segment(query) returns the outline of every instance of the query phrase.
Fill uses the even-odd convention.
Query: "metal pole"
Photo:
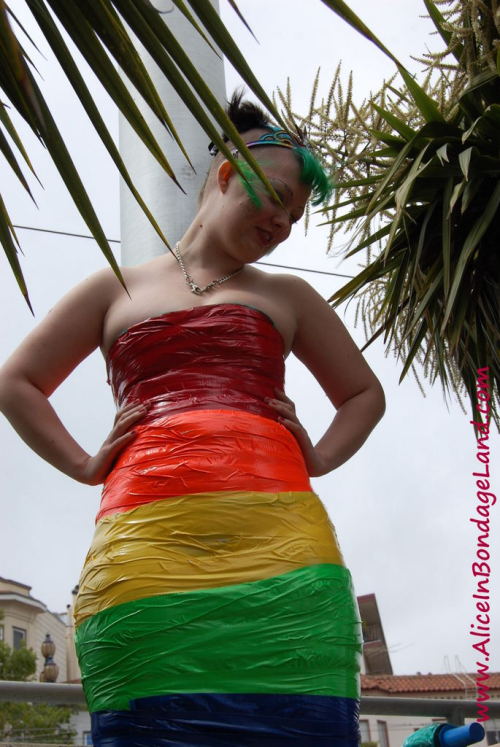
[[[170,136],[140,101],[141,111],[165,152],[177,177],[188,195],[183,194],[156,162],[124,118],[120,114],[120,151],[133,180],[171,244],[180,238],[192,220],[196,207],[197,196],[209,167],[208,138],[140,43],[137,43],[138,50],[167,109],[196,170],[195,174]],[[223,62],[210,48],[170,0],[155,0],[155,7],[162,11],[158,22],[166,22],[202,74],[205,80],[221,104],[225,104],[225,84]],[[129,266],[143,262],[165,252],[166,248],[149,223],[126,186],[121,179],[120,194],[122,264]],[[206,0],[211,2],[215,8],[219,10],[218,0]]]

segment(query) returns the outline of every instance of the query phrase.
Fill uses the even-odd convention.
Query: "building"
[[[4,614],[0,622],[0,638],[14,650],[23,645],[34,650],[37,657],[37,665],[33,680],[38,680],[44,665],[44,659],[41,653],[41,645],[48,633],[57,647],[53,658],[59,669],[58,682],[80,682],[80,676],[73,639],[73,630],[71,616],[71,604],[66,611],[61,613],[51,612],[43,602],[31,596],[31,587],[22,583],[0,577],[0,612]],[[87,712],[76,713],[71,722],[72,726],[77,732],[76,745],[91,745],[90,732],[90,718]]]
[[[385,696],[417,698],[476,699],[475,676],[469,673],[427,674],[418,673],[413,675],[361,675],[361,688],[363,696]],[[360,722],[362,741],[378,743],[379,747],[400,747],[406,737],[419,728],[431,722],[444,721],[446,720],[411,716],[361,716]],[[486,738],[477,746],[495,745],[500,739],[500,719],[483,722]],[[488,683],[490,699],[500,700],[500,672],[490,673]],[[475,719],[466,719],[467,724]]]
[[[66,613],[55,613],[50,611],[44,603],[31,596],[31,587],[16,581],[0,577],[0,609],[4,615],[0,622],[0,638],[13,649],[17,649],[23,645],[34,650],[37,657],[37,669],[33,679],[38,679],[44,665],[44,661],[40,648],[47,634],[51,636],[56,648],[54,659],[59,668],[59,681],[65,681],[67,668],[67,634]]]
[[[443,698],[476,700],[476,684],[474,675],[467,673],[394,675],[375,594],[369,594],[358,597],[363,636],[363,649],[361,683],[362,696],[384,696],[422,698]],[[409,716],[362,716],[360,720],[362,742],[375,742],[380,747],[400,747],[406,737],[416,730],[434,721],[446,720]],[[479,746],[493,745],[500,740],[500,722],[493,720],[482,723],[487,736]],[[500,699],[500,673],[492,673],[488,681],[490,698]],[[468,723],[474,719],[465,719]]]
[[[373,593],[357,597],[360,614],[362,622],[363,643],[362,674],[392,674],[393,672],[389,654],[385,639],[383,628],[379,612],[375,595]]]
[[[31,587],[21,583],[0,577],[0,610],[3,614],[0,624],[0,639],[15,649],[23,645],[33,649],[37,656],[37,669],[33,679],[38,679],[44,663],[40,648],[48,632],[56,646],[54,658],[59,668],[58,682],[80,683],[80,674],[73,639],[72,602],[64,613],[53,613],[40,601],[31,596]],[[475,675],[465,673],[394,675],[375,595],[370,594],[358,597],[364,637],[361,682],[362,696],[376,696],[476,699]],[[414,731],[431,722],[441,720],[410,716],[360,716],[361,742],[374,742],[379,747],[401,747],[403,740]],[[77,732],[76,745],[92,745],[89,714],[83,711],[72,718],[72,726]],[[491,721],[483,723],[487,734],[480,747],[492,746],[500,741],[500,721]],[[500,699],[500,673],[492,673],[488,681],[490,697]],[[76,586],[73,590],[73,600],[77,590]]]

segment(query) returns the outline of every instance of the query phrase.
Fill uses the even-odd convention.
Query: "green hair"
[[[311,187],[312,191],[312,197],[311,204],[315,206],[328,201],[332,195],[334,188],[333,181],[315,155],[308,148],[299,146],[293,149],[301,162],[301,170],[300,177],[302,182]]]
[[[243,91],[236,90],[233,94],[226,110],[227,114],[240,134],[256,129],[262,129],[269,133],[249,143],[246,143],[247,147],[264,146],[283,146],[288,147],[295,152],[301,166],[300,180],[311,188],[312,194],[311,204],[315,206],[328,201],[332,195],[334,188],[333,179],[328,175],[320,161],[309,148],[304,133],[295,125],[295,133],[283,130],[279,127],[271,123],[270,119],[266,112],[256,104],[250,101],[243,101]],[[256,180],[261,184],[260,180],[244,159],[239,162],[241,171],[238,175],[252,203],[257,207],[261,206],[261,201],[255,189]],[[212,141],[209,146],[209,150],[212,156],[218,155],[218,148]],[[231,139],[223,132],[222,137],[226,143]]]
[[[333,181],[315,155],[307,148],[303,146],[296,146],[290,149],[296,154],[301,166],[300,175],[300,181],[310,187],[312,191],[311,205],[315,206],[328,201],[332,195],[334,189],[334,185]],[[244,176],[239,175],[240,180],[253,204],[257,207],[260,207],[261,201],[254,188],[257,181],[261,181],[246,161],[241,160],[239,164]]]
[[[246,161],[240,161],[239,164],[241,171],[244,175],[244,179],[240,173],[238,177],[254,206],[258,208],[263,204],[255,189],[255,184],[261,180]]]

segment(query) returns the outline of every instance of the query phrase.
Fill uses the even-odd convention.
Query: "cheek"
[[[290,236],[292,227],[289,223],[288,226],[285,228],[283,230],[281,241],[280,243],[286,240]]]

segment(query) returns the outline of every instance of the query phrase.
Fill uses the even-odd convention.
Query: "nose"
[[[288,234],[291,229],[291,220],[290,215],[288,211],[284,206],[274,203],[273,207],[274,207],[272,218],[273,225]]]

